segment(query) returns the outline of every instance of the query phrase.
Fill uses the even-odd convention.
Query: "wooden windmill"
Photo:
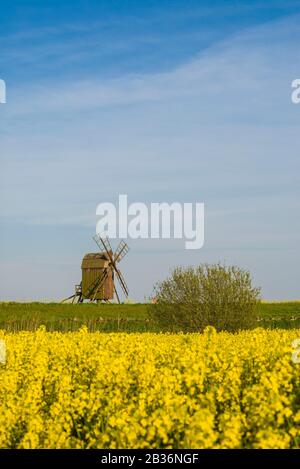
[[[82,270],[82,280],[80,284],[75,286],[75,294],[62,301],[70,300],[80,303],[86,300],[100,302],[102,301],[107,302],[114,299],[115,294],[120,304],[120,298],[115,285],[116,278],[125,296],[128,297],[128,288],[124,278],[119,268],[119,263],[129,251],[128,245],[122,239],[114,253],[107,236],[101,236],[97,234],[93,238],[100,249],[100,252],[94,253],[89,253],[84,256],[81,266]]]

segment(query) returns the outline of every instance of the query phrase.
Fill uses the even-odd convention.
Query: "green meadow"
[[[85,325],[92,331],[98,330],[105,332],[121,331],[126,332],[161,332],[150,318],[147,304],[95,304],[91,303],[75,304],[45,303],[31,302],[33,303],[0,302],[0,328],[10,331],[29,330],[34,330],[44,324],[49,331],[71,331],[76,330]],[[257,314],[257,326],[267,328],[281,328],[288,329],[300,327],[300,302],[262,302],[259,306]]]

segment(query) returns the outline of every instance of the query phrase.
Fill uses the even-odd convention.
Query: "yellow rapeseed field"
[[[0,448],[7,448],[287,448],[300,447],[300,365],[291,362],[292,341],[300,335],[300,330],[286,331],[282,330],[272,331],[261,329],[236,334],[218,333],[212,328],[207,328],[204,334],[161,334],[89,333],[86,328],[74,333],[46,332],[43,327],[36,332],[6,333],[0,330],[0,338],[6,342],[7,362],[0,366]]]

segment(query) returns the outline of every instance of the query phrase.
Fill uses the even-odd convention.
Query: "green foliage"
[[[201,331],[210,324],[218,330],[226,330],[231,332],[239,330],[252,328],[256,325],[257,307],[259,303],[260,289],[253,287],[250,273],[235,266],[224,266],[220,264],[204,264],[197,267],[190,267],[186,268],[178,267],[172,271],[170,277],[156,285],[154,289],[154,300],[150,308],[150,314],[159,324],[172,330],[193,331]]]

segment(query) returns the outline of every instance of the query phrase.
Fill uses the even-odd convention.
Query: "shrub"
[[[150,314],[160,326],[169,330],[194,331],[200,331],[209,325],[213,326],[218,330],[234,331],[252,328],[255,324],[257,306],[259,302],[260,289],[252,286],[252,280],[249,272],[235,266],[226,266],[219,264],[204,264],[196,267],[178,267],[173,270],[169,278],[155,285],[152,301],[150,308]]]

